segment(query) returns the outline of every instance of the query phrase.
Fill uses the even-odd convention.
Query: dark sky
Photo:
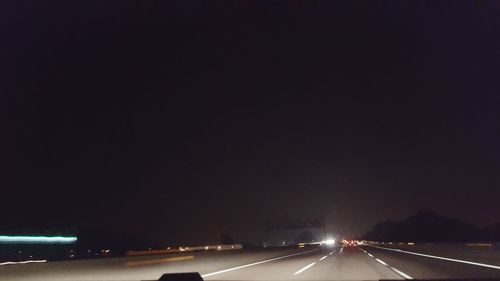
[[[499,2],[409,2],[225,1],[59,1],[13,1],[0,6],[1,45],[0,50],[0,185],[2,189],[0,229],[37,229],[74,227],[164,243],[196,243],[216,241],[221,233],[231,233],[239,240],[258,240],[265,220],[325,215],[333,232],[360,235],[381,219],[401,219],[424,207],[481,225],[500,221],[500,35]]]

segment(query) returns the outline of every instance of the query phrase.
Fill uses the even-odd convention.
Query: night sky
[[[380,220],[404,218],[420,209],[432,209],[441,214],[469,221],[481,226],[500,221],[500,10],[498,1],[363,2],[267,1],[65,1],[14,1],[0,5],[0,184],[2,191],[0,229],[83,229],[166,244],[185,243],[193,244],[217,241],[222,233],[229,233],[239,241],[259,241],[266,220],[325,216],[331,231],[346,235],[361,235]]]

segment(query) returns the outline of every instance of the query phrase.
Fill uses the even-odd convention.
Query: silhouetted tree
[[[224,244],[234,244],[234,238],[229,234],[222,234],[220,240],[221,243]]]
[[[312,242],[314,241],[314,237],[312,233],[309,231],[304,231],[298,235],[296,239],[296,243],[307,243]]]
[[[500,241],[500,223],[495,223],[484,228],[483,231],[484,234],[483,235],[485,241]]]
[[[396,242],[400,241],[431,242],[457,242],[474,241],[482,239],[481,231],[475,226],[471,224],[455,219],[448,218],[438,215],[432,211],[428,210],[421,210],[416,214],[401,222],[391,221],[384,221],[374,226],[372,230],[362,237],[367,240],[384,241],[391,241]]]

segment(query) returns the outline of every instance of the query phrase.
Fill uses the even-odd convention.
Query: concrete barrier
[[[195,246],[191,246],[174,248],[160,249],[144,250],[132,251],[128,251],[124,254],[127,256],[135,256],[154,255],[158,255],[174,253],[179,253],[199,251],[219,251],[236,250],[243,249],[243,244],[230,244],[228,245],[217,245]]]

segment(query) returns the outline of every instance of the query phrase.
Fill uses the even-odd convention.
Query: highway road
[[[323,248],[319,247],[252,250],[223,251],[184,253],[155,256],[129,257],[16,265],[0,266],[0,280],[114,280],[157,280],[163,273],[176,272],[199,272],[205,280],[266,280],[270,281],[279,280],[368,280],[391,279],[395,280],[414,279],[500,278],[500,254],[494,253],[483,254],[471,251],[466,253],[461,249],[455,251],[451,250],[387,246],[370,246]]]

